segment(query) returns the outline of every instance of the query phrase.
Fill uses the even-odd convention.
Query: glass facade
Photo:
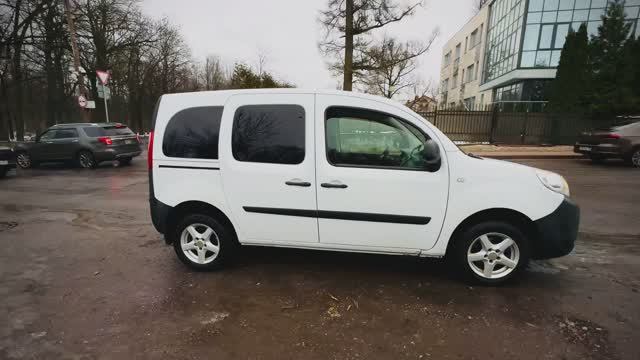
[[[523,26],[523,17],[525,10],[526,0],[496,0],[490,7],[490,16],[488,28],[487,42],[485,50],[485,61],[484,82],[490,81],[508,72],[517,68],[521,34]]]

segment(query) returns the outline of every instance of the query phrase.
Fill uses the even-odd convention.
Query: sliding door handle
[[[346,184],[338,183],[321,183],[321,187],[326,188],[337,188],[344,189],[348,187]]]
[[[290,186],[309,187],[311,186],[311,183],[309,182],[300,181],[296,179],[288,181],[286,181],[285,184]]]

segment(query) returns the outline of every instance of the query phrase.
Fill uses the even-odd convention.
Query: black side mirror
[[[438,145],[433,139],[427,139],[423,145],[423,149],[422,153],[424,162],[426,167],[431,169],[432,168],[439,168],[441,160],[440,150]]]
[[[37,135],[36,134],[35,140],[36,144],[38,142],[40,142],[40,140],[41,134]]]

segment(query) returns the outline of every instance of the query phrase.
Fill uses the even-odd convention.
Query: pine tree
[[[570,30],[562,50],[555,80],[550,84],[549,109],[556,112],[583,112],[587,110],[586,107],[590,90],[591,64],[590,65],[589,46],[586,25],[582,24],[577,32]]]
[[[615,0],[609,3],[606,14],[602,19],[602,24],[598,29],[598,35],[592,37],[590,45],[591,51],[591,56],[594,72],[593,78],[594,82],[593,111],[598,115],[609,116],[624,113],[629,106],[625,101],[628,86],[625,72],[626,44],[629,39],[631,25],[626,22],[623,4],[620,0]]]

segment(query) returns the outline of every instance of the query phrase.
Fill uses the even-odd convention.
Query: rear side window
[[[78,137],[78,133],[76,129],[58,129],[55,135],[55,139],[59,139],[76,138]]]
[[[162,148],[165,156],[172,157],[189,158],[212,159],[218,159],[218,143],[220,126],[223,109],[223,106],[208,106],[204,107],[196,107],[185,109],[175,114],[169,121],[165,129]]]
[[[234,158],[239,161],[251,162],[285,164],[299,164],[305,159],[305,109],[298,105],[250,105],[238,108],[235,113],[234,118],[232,136],[232,150]]]
[[[97,137],[106,136],[106,134],[104,130],[100,127],[94,126],[96,127],[84,127],[82,128],[85,134],[89,137]]]

